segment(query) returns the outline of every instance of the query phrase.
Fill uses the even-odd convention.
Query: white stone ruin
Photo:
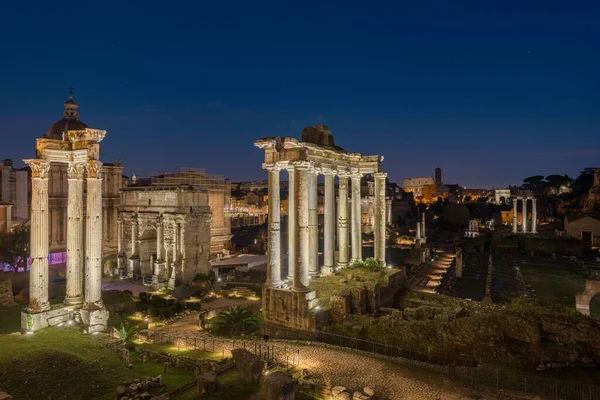
[[[272,137],[258,140],[254,144],[265,151],[263,169],[268,170],[268,217],[269,225],[267,277],[263,291],[263,314],[265,321],[298,329],[315,330],[316,297],[309,287],[309,280],[331,272],[338,268],[348,267],[352,260],[362,260],[361,214],[360,180],[363,175],[372,174],[375,180],[374,235],[374,254],[376,259],[385,264],[386,205],[386,173],[381,171],[382,156],[364,156],[359,153],[350,153],[334,145],[332,136],[326,126],[318,125],[313,128],[304,128],[301,142],[293,138]],[[282,279],[280,221],[280,172],[283,168],[289,172],[288,260],[291,289]],[[319,174],[324,175],[325,185],[324,226],[324,266],[319,266],[318,247],[317,179]],[[336,215],[335,176],[338,180],[337,224]],[[337,233],[338,257],[334,261],[336,229]],[[351,183],[351,214],[348,209],[349,199],[349,179]]]
[[[537,199],[530,196],[528,197],[516,196],[518,197],[513,197],[513,220],[512,229],[513,233],[528,233],[537,234]],[[527,204],[528,200],[532,201],[531,228],[528,232],[528,225]],[[520,200],[522,204],[522,209],[521,230],[518,229],[518,221],[517,204]]]
[[[479,230],[479,221],[474,219],[469,221],[469,226],[467,230],[465,232],[465,237],[469,237],[472,238],[477,237],[480,235]]]
[[[101,299],[102,257],[102,164],[99,160],[100,143],[106,135],[106,131],[86,128],[63,132],[62,139],[46,138],[38,138],[36,142],[36,158],[24,160],[31,167],[32,185],[30,242],[30,252],[32,260],[30,271],[30,296],[28,308],[21,314],[21,327],[23,332],[33,332],[46,327],[81,322],[89,333],[103,331],[107,328],[108,313]],[[48,179],[51,166],[56,164],[68,164],[68,180],[66,294],[63,306],[50,308],[48,292],[48,258],[49,252],[48,233]],[[77,105],[72,99],[72,93],[70,100],[65,103],[65,118],[78,119]],[[85,223],[83,210],[84,204],[83,189],[84,178],[87,185]],[[83,277],[85,269],[85,293]]]

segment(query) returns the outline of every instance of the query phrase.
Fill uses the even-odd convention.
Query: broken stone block
[[[295,390],[296,387],[294,378],[290,375],[278,371],[264,376],[261,381],[261,389],[260,393],[263,400],[294,400],[296,395]]]
[[[218,382],[216,373],[212,371],[199,375],[196,377],[198,392],[201,393],[208,393],[216,391],[218,387]]]
[[[246,349],[239,348],[231,351],[237,370],[244,379],[249,382],[253,382],[260,381],[267,362],[260,359]]]
[[[341,393],[346,391],[346,388],[341,386],[336,386],[332,388],[332,395],[335,396],[336,396]]]
[[[371,387],[364,387],[363,389],[363,393],[368,396],[372,396],[371,397],[375,395],[375,390]]]

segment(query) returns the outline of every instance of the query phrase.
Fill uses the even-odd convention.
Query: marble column
[[[128,277],[132,278],[139,260],[138,250],[137,246],[138,242],[139,228],[139,219],[137,214],[133,214],[131,222],[131,255],[129,260],[129,264]]]
[[[83,163],[70,163],[68,167],[68,195],[67,218],[67,251],[66,274],[66,295],[64,303],[69,306],[81,304],[83,301],[83,196],[83,177],[85,166]]]
[[[422,238],[425,239],[426,239],[426,224],[425,217],[425,213],[424,211],[421,215],[421,226]]]
[[[527,233],[527,199],[525,196],[522,200],[522,231],[523,233]]]
[[[375,181],[375,227],[374,248],[375,258],[385,265],[386,235],[386,223],[385,213],[386,207],[385,201],[386,193],[386,180],[387,174],[383,172],[374,173]]]
[[[296,171],[297,214],[298,242],[297,254],[298,258],[296,268],[294,272],[293,290],[297,292],[304,292],[309,291],[309,260],[310,247],[309,230],[309,169],[313,167],[307,163],[299,163],[295,165]]]
[[[314,168],[310,168],[308,175],[308,196],[309,218],[309,275],[311,278],[318,277],[320,274],[319,268],[318,245],[319,234],[318,231],[318,207],[317,184],[317,180],[318,176],[317,172]]]
[[[179,225],[180,229],[179,230],[179,245],[180,263],[181,275],[184,279],[183,273],[185,268],[186,257],[185,234],[185,222],[186,221],[182,220]]]
[[[531,232],[535,234],[537,234],[537,204],[536,206],[537,200],[538,199],[534,198],[532,200],[532,225]]]
[[[48,210],[48,174],[50,167],[49,161],[38,159],[23,160],[30,166],[32,178],[31,220],[30,233],[30,254],[32,259],[32,263],[30,269],[30,281],[29,285],[30,297],[27,309],[32,313],[41,312],[50,309],[50,304],[48,298],[48,225],[49,221]]]
[[[416,239],[419,243],[421,239],[421,224],[419,220],[419,217],[417,217],[416,232]]]
[[[334,237],[335,227],[335,188],[333,171],[329,170],[324,170],[325,190],[324,217],[324,267],[328,272],[332,272],[334,267],[334,256],[335,246]]]
[[[388,225],[392,225],[392,199],[387,199],[386,202],[386,215],[387,223]]]
[[[269,215],[268,238],[268,246],[267,275],[266,286],[275,287],[281,286],[281,252],[280,219],[280,167],[277,165],[270,165],[267,167],[268,173],[268,209]]]
[[[158,285],[160,279],[161,272],[161,268],[164,264],[164,224],[163,226],[164,218],[162,215],[159,215],[156,220],[157,239],[156,244],[156,259],[154,264],[154,268],[152,280],[154,285]]]
[[[102,179],[101,175],[102,163],[96,160],[89,160],[87,164],[87,191],[86,198],[87,202],[86,213],[85,261],[85,303],[84,308],[88,309],[97,308],[103,308],[101,297],[102,261]]]
[[[512,227],[513,233],[517,233],[517,206],[519,198],[518,197],[514,197],[513,200],[513,225]]]
[[[360,187],[361,175],[357,172],[353,172],[351,179],[351,190],[352,188],[351,206],[352,210],[351,215],[351,235],[352,257],[352,261],[362,261],[362,241],[361,224]]]
[[[348,177],[348,173],[343,171],[339,171],[338,176],[338,268],[344,268],[348,266]]]
[[[117,240],[118,250],[117,254],[118,270],[125,272],[126,267],[125,262],[126,258],[123,249],[124,231],[123,220],[122,215],[119,213],[117,217]]]
[[[167,286],[170,289],[174,289],[176,285],[177,277],[177,272],[178,250],[178,224],[175,222],[173,225],[172,249],[171,272]]]

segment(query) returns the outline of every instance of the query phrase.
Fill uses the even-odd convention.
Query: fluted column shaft
[[[392,225],[392,199],[388,199],[387,201],[386,199],[386,211],[387,223],[388,225]]]
[[[312,167],[309,171],[308,176],[309,181],[308,188],[309,225],[309,277],[317,277],[320,273],[319,269],[318,246],[318,216],[317,183],[317,173]]]
[[[83,303],[83,198],[83,175],[85,164],[71,164],[68,168],[68,193],[67,222],[67,235],[66,290],[66,295],[64,303],[68,305],[75,305]]]
[[[117,225],[118,243],[118,255],[122,254],[123,250],[123,222],[120,216],[117,221]]]
[[[272,165],[267,168],[268,172],[268,207],[269,215],[268,238],[268,243],[267,278],[266,285],[274,287],[281,285],[281,252],[280,219],[280,168],[276,165]]]
[[[309,260],[310,247],[309,232],[309,201],[308,197],[309,191],[309,165],[304,163],[296,166],[296,170],[297,216],[298,238],[298,246],[297,251],[298,259],[296,267],[294,271],[294,279],[293,290],[299,292],[304,292],[309,290]]]
[[[338,267],[343,268],[348,266],[348,175],[341,172],[338,176]]]
[[[131,235],[131,257],[137,257],[138,255],[137,243],[138,241],[138,230],[139,228],[138,223],[138,219],[137,215],[134,215],[133,219],[132,217],[131,230],[132,234]]]
[[[523,233],[527,233],[527,198],[523,198],[522,201],[522,231]]]
[[[164,232],[163,219],[162,214],[161,216],[157,218],[157,238],[156,247],[157,245],[156,251],[157,257],[156,261],[163,261],[164,237]]]
[[[531,230],[533,234],[537,233],[537,207],[536,203],[537,201],[534,197],[532,200],[532,228]]]
[[[89,160],[87,166],[87,197],[86,220],[86,233],[85,254],[86,262],[85,269],[86,273],[85,296],[85,308],[93,308],[102,307],[101,292],[102,264],[101,266],[102,254],[102,184],[101,171],[102,163],[95,160]]]
[[[425,217],[425,213],[424,211],[421,215],[421,227],[422,235],[423,239],[426,239],[426,224]]]
[[[294,271],[297,263],[296,248],[297,233],[296,218],[297,211],[295,181],[296,174],[294,166],[291,165],[287,167],[288,173],[288,279],[293,281]]]
[[[331,270],[334,265],[334,255],[335,247],[334,236],[335,214],[335,194],[334,177],[333,173],[330,171],[325,173],[324,177],[325,181],[325,192],[324,215],[324,266]]]
[[[387,174],[382,172],[374,173],[375,181],[375,221],[374,244],[374,248],[375,258],[380,261],[385,265],[385,253],[386,245],[385,241],[386,237],[386,220],[385,216],[386,206],[385,202],[386,190],[386,180]]]
[[[513,223],[512,230],[513,228],[513,233],[517,233],[517,205],[519,198],[513,198]]]
[[[50,305],[48,299],[48,227],[49,220],[48,211],[48,172],[51,164],[47,161],[38,159],[24,160],[31,168],[32,172],[32,189],[31,212],[30,243],[30,254],[32,259],[32,263],[30,269],[30,298],[28,308],[29,312],[41,312],[49,309]]]
[[[352,184],[351,188],[352,190],[351,205],[352,209],[351,216],[352,260],[362,260],[361,219],[360,194],[360,186],[361,176],[355,173],[351,178]]]

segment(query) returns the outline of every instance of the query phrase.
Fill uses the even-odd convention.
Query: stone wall
[[[314,331],[317,327],[317,304],[316,293],[313,291],[301,293],[289,290],[269,288],[265,287],[263,290],[263,316],[266,323],[271,323],[285,326],[289,328],[294,329]]]

